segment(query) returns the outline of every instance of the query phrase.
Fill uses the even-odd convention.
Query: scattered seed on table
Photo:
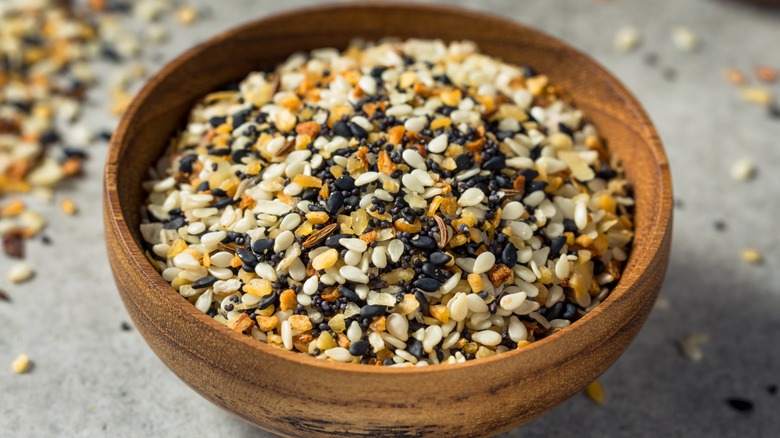
[[[25,262],[19,262],[12,265],[7,274],[8,280],[14,283],[21,283],[26,281],[33,277],[34,271],[31,265]]]
[[[727,223],[721,220],[717,220],[714,222],[714,226],[716,230],[716,231],[721,232],[725,231],[727,228]]]
[[[695,362],[701,361],[703,357],[702,345],[709,341],[709,335],[705,333],[693,333],[681,339],[677,343],[678,349],[683,356],[690,361]]]
[[[74,202],[70,199],[64,199],[61,203],[61,208],[64,213],[68,215],[72,215],[76,214],[77,210],[77,208]]]
[[[754,405],[752,401],[743,398],[733,397],[726,400],[729,406],[735,410],[739,412],[748,413],[753,411]]]
[[[643,60],[645,64],[651,67],[653,67],[657,66],[659,61],[659,57],[656,53],[652,52],[649,52],[644,55]]]
[[[691,29],[685,26],[678,26],[671,30],[671,39],[675,46],[680,50],[688,52],[694,51],[698,49],[700,45],[700,40],[697,34]]]
[[[748,158],[741,158],[734,162],[731,167],[730,174],[732,178],[737,181],[746,181],[751,179],[755,176],[756,172],[755,164],[752,159]]]
[[[752,264],[758,264],[762,262],[763,258],[761,254],[758,250],[751,248],[746,248],[741,251],[741,258],[746,262]]]
[[[776,119],[780,119],[780,104],[773,102],[771,106],[770,104],[769,110],[769,114],[771,118]]]
[[[179,23],[187,25],[192,23],[198,20],[199,16],[198,9],[190,5],[183,5],[176,10],[176,19]]]
[[[585,393],[588,398],[595,403],[600,405],[604,404],[605,400],[605,396],[603,386],[599,380],[595,380],[586,387]]]
[[[663,297],[658,297],[655,302],[654,305],[654,309],[659,310],[665,310],[669,308],[671,304],[669,300],[667,298]]]
[[[755,69],[755,74],[758,79],[766,83],[774,83],[777,79],[778,75],[778,71],[774,68],[767,66],[757,66]]]
[[[745,76],[742,72],[735,68],[729,67],[724,72],[725,80],[734,85],[744,85],[747,81]]]
[[[15,373],[20,374],[27,373],[30,369],[31,362],[29,358],[26,354],[20,354],[11,364],[12,369]]]
[[[743,100],[747,102],[756,104],[764,106],[770,106],[774,100],[774,96],[772,91],[763,88],[755,87],[743,87],[741,90],[741,95]]]
[[[11,300],[7,293],[2,289],[0,289],[0,301],[10,302]]]
[[[12,258],[24,258],[24,245],[25,243],[22,231],[13,229],[6,232],[2,236],[2,240],[3,250],[6,255]]]
[[[613,41],[613,45],[616,50],[622,53],[627,53],[633,51],[641,42],[641,35],[637,27],[631,26],[627,26],[618,30]]]
[[[132,327],[130,323],[123,321],[120,325],[121,330],[124,331],[131,331],[132,329]]]

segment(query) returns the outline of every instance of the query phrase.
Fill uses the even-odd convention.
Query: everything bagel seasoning
[[[567,327],[605,299],[619,279],[633,240],[632,197],[622,171],[595,129],[545,75],[480,54],[473,43],[409,40],[353,44],[343,52],[326,48],[293,56],[273,70],[252,73],[235,86],[208,94],[192,109],[187,124],[143,183],[148,195],[142,215],[141,233],[148,246],[147,258],[182,297],[227,327],[278,347],[335,361],[394,366],[451,364],[517,349]]]

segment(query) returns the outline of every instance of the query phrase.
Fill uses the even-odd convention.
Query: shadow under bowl
[[[669,257],[672,216],[672,189],[667,161],[657,133],[636,99],[614,78],[591,59],[563,43],[527,27],[498,18],[449,7],[402,4],[369,3],[318,7],[275,15],[225,32],[185,52],[149,80],[125,113],[111,141],[104,182],[104,215],[108,252],[115,280],[128,312],[148,344],[170,369],[205,398],[259,427],[281,435],[308,436],[335,434],[342,436],[472,436],[496,434],[529,421],[571,397],[607,369],[624,350],[645,321],[660,288]],[[194,101],[224,84],[244,78],[251,71],[277,64],[293,52],[325,47],[345,48],[354,37],[372,40],[389,37],[475,41],[483,52],[514,64],[530,66],[564,88],[577,107],[598,127],[613,153],[621,158],[635,196],[635,239],[627,266],[615,290],[601,305],[568,328],[523,348],[488,358],[455,365],[404,369],[333,363],[276,348],[229,330],[181,298],[144,257],[139,229],[145,171],[162,155],[169,141],[183,125]]]

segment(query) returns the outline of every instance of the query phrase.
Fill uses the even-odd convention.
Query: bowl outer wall
[[[431,435],[471,436],[497,433],[524,423],[557,405],[587,385],[617,359],[643,323],[660,288],[668,260],[671,230],[672,190],[667,161],[657,134],[641,106],[617,80],[586,56],[559,41],[518,24],[456,8],[374,3],[361,5],[326,6],[280,14],[225,32],[183,54],[150,79],[123,117],[112,141],[106,168],[104,213],[109,257],[120,293],[133,320],[153,350],[180,378],[210,400],[258,426],[282,435],[309,436],[317,434],[404,436]],[[139,183],[183,122],[197,98],[225,83],[243,78],[249,71],[278,63],[291,53],[323,47],[345,47],[354,36],[372,40],[386,36],[475,40],[482,51],[512,63],[527,64],[549,76],[552,84],[560,84],[605,137],[611,150],[622,159],[637,199],[635,245],[618,287],[606,301],[571,327],[517,351],[459,365],[404,369],[329,363],[300,354],[292,354],[235,333],[196,310],[178,296],[145,259],[140,244],[138,211],[143,197]]]

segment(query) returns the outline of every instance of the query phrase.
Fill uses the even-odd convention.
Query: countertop
[[[780,271],[770,268],[780,262],[780,239],[776,219],[780,213],[780,119],[770,117],[766,108],[742,102],[737,88],[723,80],[723,70],[730,65],[749,73],[756,64],[768,63],[780,68],[780,14],[724,0],[631,0],[604,2],[581,0],[485,1],[463,0],[450,3],[505,16],[555,35],[597,59],[623,81],[642,101],[661,134],[671,163],[676,200],[672,257],[659,304],[625,354],[601,377],[607,400],[599,406],[580,394],[548,414],[504,436],[513,437],[561,436],[598,437],[718,436],[727,437],[774,436],[780,431],[780,395],[772,395],[769,386],[780,384]],[[57,190],[57,199],[71,197],[80,210],[76,217],[63,216],[56,204],[29,203],[47,214],[52,245],[44,246],[38,238],[27,245],[28,260],[36,266],[37,276],[26,284],[9,284],[4,274],[12,261],[0,254],[0,286],[13,300],[0,305],[0,435],[26,436],[269,436],[204,400],[167,369],[146,344],[130,323],[113,283],[104,247],[101,211],[101,179],[107,144],[99,141],[89,147],[86,177]],[[184,28],[169,16],[163,21],[171,34],[170,42],[145,49],[142,62],[152,71],[191,45],[233,25],[284,9],[318,3],[314,1],[289,0],[282,2],[230,0],[216,3],[203,0],[191,3],[210,9],[210,16]],[[106,114],[108,80],[90,94],[85,121],[90,127],[111,129],[117,121]],[[693,332],[710,334],[700,362],[691,362],[678,353],[677,341]],[[619,54],[612,46],[618,28],[635,25],[643,35],[643,44],[633,53]],[[701,37],[701,49],[693,53],[677,50],[668,34],[676,25],[686,25]],[[745,157],[757,162],[757,176],[749,182],[735,182],[728,173],[734,160]],[[28,353],[35,366],[28,374],[14,375],[8,366],[19,353]],[[764,263],[751,265],[741,260],[740,251],[750,246],[763,253]],[[733,397],[748,399],[755,405],[751,412],[736,411],[726,401]],[[723,221],[725,228],[717,231],[715,221]]]

